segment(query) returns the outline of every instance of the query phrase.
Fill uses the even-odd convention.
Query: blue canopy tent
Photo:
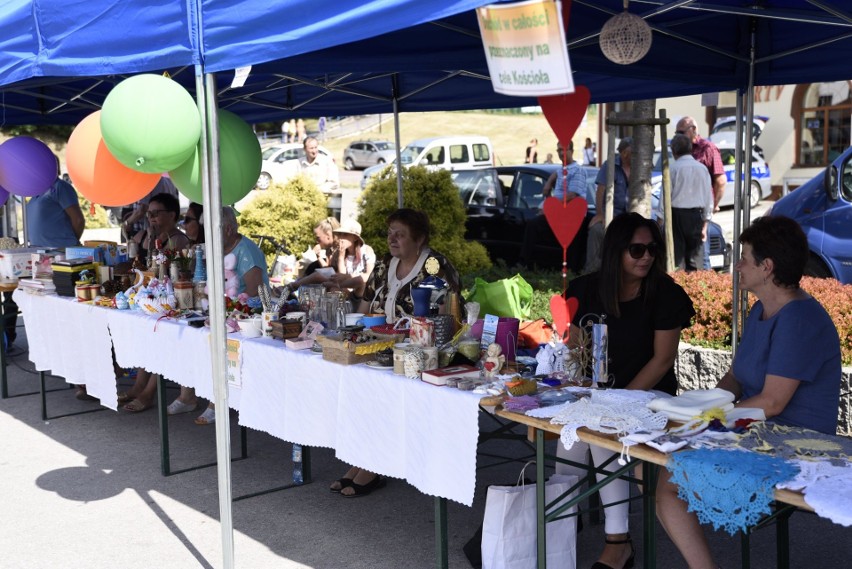
[[[0,18],[0,124],[75,123],[99,107],[112,86],[128,74],[166,71],[196,93],[206,124],[215,124],[216,107],[228,108],[252,123],[295,116],[518,106],[532,104],[532,99],[503,97],[492,93],[473,8],[486,2],[474,0],[425,1],[406,0],[317,2],[313,0],[153,0],[142,5],[122,0],[7,0]],[[730,0],[700,1],[633,0],[629,10],[644,17],[655,32],[651,50],[639,63],[621,67],[603,58],[596,41],[603,23],[622,10],[622,0],[572,0],[567,35],[576,84],[588,86],[594,102],[627,100],[735,89],[750,96],[752,86],[849,79],[847,62],[852,54],[852,15],[845,0]],[[218,226],[217,138],[214,128],[202,140],[212,173],[204,189],[207,232]],[[225,566],[232,566],[229,456],[220,454],[220,500]],[[212,296],[222,295],[221,241],[218,235],[205,235],[211,245]],[[230,71],[251,64],[252,72],[244,87],[230,89]],[[217,403],[224,401],[223,357],[216,365]],[[227,420],[217,420],[217,445],[227,451]],[[224,346],[224,332],[214,325],[214,345]],[[211,316],[221,322],[221,309]],[[226,414],[227,404],[217,406]]]

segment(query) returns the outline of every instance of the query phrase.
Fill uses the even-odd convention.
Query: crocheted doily
[[[852,456],[852,440],[802,428],[785,426],[770,422],[766,422],[752,425],[748,432],[739,440],[739,446],[746,449],[791,459],[802,459],[807,460],[830,459],[833,464],[843,466]]]
[[[778,484],[778,488],[783,488],[802,491],[806,502],[813,508],[816,514],[844,526],[852,526],[852,464],[847,463],[842,466],[832,465],[828,460],[810,461],[801,460],[796,462],[800,469],[799,474],[792,480]]]
[[[577,428],[586,427],[601,433],[622,435],[641,430],[656,430],[665,428],[668,419],[665,415],[654,412],[647,408],[646,403],[656,397],[653,393],[635,390],[603,390],[592,392],[591,397],[561,407],[559,411],[550,421],[554,424],[564,425],[560,439],[568,450],[578,441]]]
[[[668,461],[667,468],[672,475],[671,481],[678,485],[678,496],[688,503],[688,510],[696,513],[701,523],[712,523],[714,529],[724,528],[730,535],[754,525],[771,511],[769,506],[774,497],[774,488],[777,483],[791,479],[797,474],[797,466],[782,459],[748,452],[710,449],[676,452]]]

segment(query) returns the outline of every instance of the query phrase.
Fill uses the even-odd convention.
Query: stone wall
[[[685,390],[713,388],[730,367],[731,363],[731,353],[726,351],[704,348],[688,344],[680,343],[679,352],[675,365],[675,370],[681,389]],[[838,424],[837,435],[852,436],[852,383],[852,368],[846,367],[843,371],[840,390],[841,394],[838,412]]]

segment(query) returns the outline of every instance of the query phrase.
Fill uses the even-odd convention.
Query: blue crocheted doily
[[[718,449],[700,449],[675,453],[669,459],[667,468],[672,475],[671,481],[679,486],[678,496],[687,502],[689,511],[695,512],[702,524],[712,523],[715,529],[724,528],[730,535],[754,525],[765,515],[770,513],[769,505],[773,500],[774,488],[777,483],[789,480],[798,474],[799,468],[783,459],[761,455],[756,453]]]

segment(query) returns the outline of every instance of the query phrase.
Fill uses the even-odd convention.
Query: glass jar
[[[204,310],[203,301],[207,299],[206,285],[206,281],[196,281],[194,284],[194,306],[196,310]]]

